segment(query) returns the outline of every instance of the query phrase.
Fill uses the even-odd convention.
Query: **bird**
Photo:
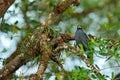
[[[90,41],[89,37],[87,35],[83,30],[80,24],[79,26],[78,24],[77,29],[75,33],[75,40],[77,45],[79,46],[79,44],[82,44],[85,51],[88,50],[89,50],[88,44]]]

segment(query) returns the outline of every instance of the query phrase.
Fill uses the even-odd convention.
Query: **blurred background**
[[[120,46],[120,0],[80,0],[80,4],[79,6],[75,6],[71,5],[63,14],[58,22],[52,25],[51,24],[52,28],[60,33],[65,33],[74,34],[79,24],[83,26],[84,31],[88,34],[95,36],[101,40],[99,44],[102,48],[103,51],[99,55],[94,57],[94,62],[100,69],[101,73],[107,75],[107,79],[110,80],[110,79],[114,73],[114,75],[120,72],[119,64],[120,52],[119,48]],[[1,67],[2,69],[4,60],[9,56],[16,50],[18,42],[22,42],[22,38],[24,38],[26,34],[30,33],[30,32],[29,28],[33,29],[39,26],[40,23],[44,22],[45,19],[49,14],[55,6],[55,5],[61,1],[62,0],[16,0],[14,4],[10,7],[2,18],[0,18],[0,69]],[[70,75],[75,76],[71,73],[77,73],[75,70],[77,70],[79,65],[80,69],[84,72],[86,71],[85,67],[86,67],[85,63],[79,59],[80,58],[75,55],[74,55],[67,51],[63,51],[61,57],[60,55],[60,60],[63,65],[65,70],[70,72],[68,72],[66,80],[69,80]],[[37,71],[37,68],[39,63],[35,63],[36,60],[33,60],[20,68],[17,70],[15,75],[19,76],[28,75]],[[53,62],[51,60],[49,66],[48,64],[48,69],[46,70],[45,79],[53,80],[57,77],[62,76],[64,75],[59,71],[60,68]],[[103,47],[109,42],[109,41],[110,40],[114,40],[117,44],[113,46],[113,51],[109,50]],[[70,41],[69,44],[74,46],[75,42],[76,41]],[[106,52],[109,53],[109,56],[105,56]],[[110,39],[107,41],[106,39]]]

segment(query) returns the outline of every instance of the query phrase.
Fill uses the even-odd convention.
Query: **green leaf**
[[[89,74],[92,72],[90,70],[83,67],[75,66],[75,70],[72,71],[72,80],[90,80]]]
[[[66,51],[66,56],[69,57],[70,56],[70,52],[68,50],[64,50]]]
[[[93,74],[90,76],[94,79],[97,79],[97,77]]]
[[[114,72],[112,72],[111,75],[112,80],[114,80]]]
[[[18,21],[17,21],[13,24],[17,25],[18,23]]]
[[[34,27],[37,27],[39,23],[37,20],[30,20],[30,24]]]
[[[93,39],[91,39],[91,43],[95,45],[98,43]]]
[[[82,53],[84,53],[84,49],[82,44],[80,44],[78,45]]]
[[[107,56],[107,53],[104,51],[100,51],[99,54],[103,56]]]
[[[60,59],[60,63],[64,63],[65,61],[65,59]]]
[[[4,53],[7,52],[7,49],[5,48],[0,52]]]
[[[13,28],[13,32],[16,33],[18,33],[19,29],[15,26]]]
[[[57,80],[60,80],[61,74],[57,74],[56,77]]]
[[[111,57],[112,59],[112,55],[108,57],[105,61],[108,61]]]
[[[98,69],[101,69],[96,65],[95,63],[95,67]]]
[[[26,34],[30,33],[30,30],[24,30],[22,31]]]
[[[105,26],[106,30],[110,30],[108,29],[110,28],[108,23],[104,23],[104,28]]]

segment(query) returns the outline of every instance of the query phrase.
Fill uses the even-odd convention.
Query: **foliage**
[[[111,58],[114,58],[115,61],[119,62],[120,56],[120,9],[120,1],[118,0],[80,0],[80,6],[76,7],[70,6],[64,13],[56,24],[52,25],[52,28],[48,29],[48,33],[51,33],[50,37],[56,37],[61,33],[74,33],[76,29],[76,26],[79,24],[83,25],[85,32],[89,31],[89,32],[93,33],[93,35],[97,37],[93,38],[91,38],[91,42],[89,45],[89,46],[91,50],[90,52],[85,52],[81,45],[79,46],[83,49],[80,49],[83,54],[85,53],[85,55],[91,53],[92,53],[92,58],[90,60],[91,64],[94,64],[94,57],[93,55],[96,55],[101,56],[106,58],[106,61],[110,61]],[[0,26],[0,30],[7,33],[7,32],[11,32],[15,34],[18,34],[19,30],[22,34],[21,35],[23,38],[24,34],[28,34],[31,33],[31,29],[33,29],[39,26],[41,22],[45,21],[44,20],[49,14],[56,4],[60,2],[62,0],[21,0],[21,1],[14,3],[14,5],[15,9],[12,11],[8,10],[6,14],[2,17]],[[50,61],[48,67],[48,73],[46,70],[45,79],[46,79],[50,78],[53,74],[55,75],[57,80],[60,80],[62,75],[63,80],[91,80],[95,79],[104,80],[109,77],[105,75],[96,76],[93,72],[92,69],[89,69],[85,67],[76,66],[72,71],[65,72],[60,70],[58,66],[54,62]],[[73,56],[78,56],[76,55],[70,55],[73,54],[66,50],[62,52],[63,56],[62,54],[63,57],[65,52],[66,54],[66,58],[68,58],[76,60],[76,59],[79,60],[78,58],[73,58]],[[9,22],[13,16],[13,19],[19,15],[22,15],[22,19],[21,17],[19,21],[17,18],[14,22],[10,23]],[[60,61],[63,63],[61,64],[65,64],[65,59],[60,56]],[[4,49],[0,52],[6,53],[4,52],[9,51],[5,48],[2,48]],[[6,17],[4,17],[8,14],[12,16]],[[112,79],[114,76],[114,72],[110,74],[112,74]],[[68,45],[72,45],[75,43],[72,43]],[[111,67],[115,65],[110,65]],[[119,66],[119,63],[116,65]],[[18,13],[17,11],[18,8]]]

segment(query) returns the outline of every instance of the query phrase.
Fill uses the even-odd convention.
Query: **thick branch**
[[[0,18],[4,15],[8,8],[13,4],[15,0],[0,0]]]
[[[41,51],[42,55],[42,59],[39,67],[38,68],[37,75],[37,79],[41,80],[42,78],[42,76],[47,67],[48,63],[48,62],[50,58],[49,56],[52,55],[51,48],[50,49],[50,44],[47,43],[47,38],[48,38],[45,33],[44,35],[42,35],[44,39],[41,39],[42,43],[43,44],[40,44]],[[45,36],[47,37],[44,37]]]
[[[53,24],[58,21],[61,16],[62,13],[69,7],[70,7],[71,4],[73,4],[77,6],[78,6],[79,2],[78,0],[62,0],[61,3],[57,4],[57,5],[49,15],[46,19],[45,22],[44,22],[41,24],[44,28],[44,26],[48,27],[49,25]]]
[[[46,19],[44,23],[42,23],[42,25],[34,30],[32,34],[27,35],[25,39],[22,43],[22,44],[17,50],[18,53],[19,51],[20,55],[18,56],[10,62],[0,70],[0,80],[5,80],[7,79],[7,75],[8,76],[18,69],[18,68],[27,62],[34,58],[39,54],[37,53],[40,53],[44,54],[44,52],[42,53],[42,48],[40,49],[41,46],[39,45],[43,43],[39,41],[45,38],[41,38],[41,36],[44,32],[46,26],[47,27],[52,24],[56,22],[56,20],[57,22],[60,16],[64,11],[66,9],[76,0],[65,0],[63,1],[59,4],[58,4],[55,8]],[[56,8],[57,7],[59,6],[60,10]]]

